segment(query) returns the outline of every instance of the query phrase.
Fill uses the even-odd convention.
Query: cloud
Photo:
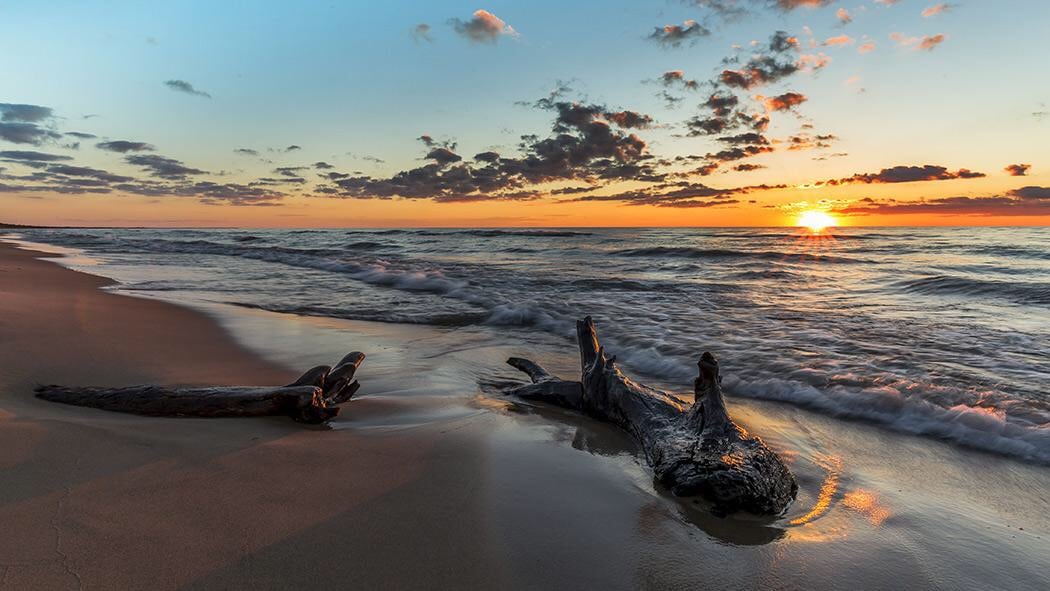
[[[947,38],[945,34],[928,35],[921,38],[915,37],[909,37],[901,33],[895,32],[889,35],[890,39],[896,42],[899,46],[919,50],[931,51],[945,41]]]
[[[554,181],[582,181],[594,186],[626,180],[660,182],[665,176],[657,171],[646,142],[630,130],[648,128],[652,123],[652,117],[635,111],[610,109],[602,105],[563,100],[555,93],[530,105],[555,114],[550,136],[542,138],[532,135],[522,136],[518,155],[506,156],[493,151],[479,153],[472,161],[466,161],[456,152],[454,143],[436,141],[428,134],[419,138],[428,148],[424,165],[383,178],[329,172],[322,175],[330,183],[317,188],[317,194],[347,198],[388,198],[429,199],[440,202],[456,202],[490,200],[529,200],[543,195],[533,186]]]
[[[842,25],[852,23],[853,19],[851,14],[848,9],[844,8],[838,8],[836,12],[836,16]]]
[[[834,46],[851,45],[855,43],[854,39],[847,35],[843,34],[838,36],[827,38],[822,45],[827,46]]]
[[[410,34],[413,40],[418,43],[421,42],[433,43],[433,39],[430,34],[431,26],[425,23],[419,23],[410,30]]]
[[[922,214],[980,216],[1050,216],[1050,187],[1028,186],[1008,191],[1005,195],[980,197],[961,196],[909,201],[891,199],[879,200],[868,198],[862,199],[848,206],[838,208],[835,213],[846,215],[899,215]]]
[[[714,188],[702,183],[687,181],[676,181],[656,184],[645,188],[606,195],[587,195],[564,200],[559,203],[598,202],[617,202],[634,206],[651,206],[681,208],[702,208],[733,205],[740,202],[734,197],[752,192],[786,188],[786,185],[755,185],[724,189]],[[755,170],[745,165],[740,170]]]
[[[124,160],[130,164],[144,168],[153,176],[166,179],[182,179],[189,175],[195,175],[206,174],[206,171],[188,167],[179,161],[174,159],[158,155],[132,155],[126,157]]]
[[[801,7],[810,8],[817,8],[825,6],[835,1],[836,0],[772,0],[778,8],[787,11],[796,9]]]
[[[81,139],[94,139],[98,137],[94,134],[82,132],[66,132],[64,135]]]
[[[954,6],[947,3],[940,3],[928,7],[922,11],[921,16],[925,18],[929,18],[950,11]]]
[[[298,145],[293,144],[283,148],[282,152],[288,152],[297,151],[303,149]]]
[[[47,166],[47,172],[53,174],[78,177],[88,177],[107,182],[129,182],[135,180],[131,177],[113,174],[106,171],[88,167],[70,165],[62,164]]]
[[[453,19],[449,21],[455,31],[462,36],[472,42],[479,43],[494,43],[502,36],[518,37],[519,35],[513,28],[498,17],[488,11],[479,9],[475,11],[469,20]]]
[[[679,86],[688,90],[695,90],[699,88],[699,83],[695,80],[685,78],[683,70],[673,70],[663,73],[660,77],[660,81],[664,86],[673,87]]]
[[[765,166],[756,164],[746,163],[742,163],[736,165],[732,167],[733,170],[739,172],[748,172],[761,169],[766,168]]]
[[[28,144],[38,146],[46,142],[60,138],[61,134],[33,123],[17,122],[0,122],[0,139],[13,143],[20,144]]]
[[[43,153],[34,151],[0,151],[0,160],[23,163],[42,163],[64,161],[69,161],[73,159],[68,156]]]
[[[786,111],[808,100],[806,96],[800,93],[794,92],[790,92],[767,98],[763,101],[768,109],[774,111]]]
[[[97,143],[96,147],[104,150],[121,153],[145,151],[152,151],[156,148],[150,144],[143,142],[120,140],[114,140]]]
[[[1010,164],[1004,168],[1004,171],[1008,173],[1011,176],[1026,176],[1031,167],[1031,164]]]
[[[928,164],[921,166],[897,166],[883,169],[876,173],[859,173],[849,177],[824,181],[819,185],[866,184],[878,184],[901,183],[981,178],[987,175],[964,168],[956,171],[950,171],[946,167]]]
[[[697,21],[689,19],[683,22],[683,25],[666,25],[662,27],[656,27],[647,38],[665,47],[672,47],[676,48],[681,47],[683,43],[695,43],[697,39],[710,35],[711,31],[701,25]]]
[[[798,39],[782,31],[777,31],[771,38],[768,45],[760,50],[747,61],[744,66],[736,70],[730,69],[723,70],[719,77],[719,82],[727,87],[748,90],[760,86],[778,81],[800,70],[802,64],[794,58],[799,46]]]
[[[53,109],[46,107],[26,104],[4,103],[0,103],[0,121],[9,122],[36,123],[53,118]]]
[[[212,98],[210,94],[206,92],[198,90],[190,83],[185,80],[168,80],[163,83],[170,89],[174,91],[207,98]]]
[[[833,134],[821,134],[813,135],[806,133],[801,133],[787,137],[788,151],[798,151],[814,149],[823,149],[831,147],[832,143],[839,138]]]
[[[253,156],[258,156],[259,154],[258,150],[247,148],[234,148],[234,153],[242,155]]]
[[[875,50],[877,46],[875,42],[865,42],[858,47],[858,53],[862,54],[866,54],[871,52]]]
[[[767,8],[786,12],[801,8],[819,8],[830,4],[836,0],[683,0],[688,4],[707,9],[715,16],[727,21],[738,19],[750,13],[749,6],[759,9]]]

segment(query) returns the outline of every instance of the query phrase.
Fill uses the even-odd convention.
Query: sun
[[[800,213],[797,223],[798,226],[807,228],[814,233],[819,233],[827,228],[837,226],[837,221],[825,211],[817,210],[809,210]]]

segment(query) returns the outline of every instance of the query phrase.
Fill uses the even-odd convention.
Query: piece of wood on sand
[[[37,397],[53,402],[149,416],[186,417],[249,417],[283,415],[305,423],[320,424],[339,414],[339,405],[348,401],[361,386],[353,377],[366,356],[361,352],[351,352],[334,366],[320,366],[310,369],[294,382],[285,386],[265,387],[225,386],[199,387],[171,387],[147,385],[116,388],[98,387],[72,387],[56,385],[40,385],[35,390]]]
[[[691,405],[670,393],[636,383],[625,376],[616,365],[614,357],[608,357],[598,339],[594,322],[588,317],[576,323],[582,370],[582,381],[562,380],[553,376],[534,361],[520,358],[510,358],[507,363],[529,375],[533,383],[508,389],[505,393],[526,399],[542,401],[581,412],[595,418],[617,424],[638,440],[658,482],[677,496],[698,496],[710,501],[713,511],[724,514],[742,511],[758,515],[780,515],[795,498],[798,488],[794,477],[777,454],[734,422],[728,415],[721,387],[718,363],[709,352],[699,358],[699,375],[694,383],[695,401]]]

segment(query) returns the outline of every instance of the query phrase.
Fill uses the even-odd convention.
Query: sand
[[[473,347],[473,329],[450,330],[294,317],[199,303],[191,307],[103,291],[109,281],[38,259],[39,254],[0,243],[0,563],[0,589],[579,588],[727,589],[920,588],[1024,589],[1043,585],[1050,570],[1050,469],[768,403],[731,401],[733,414],[791,460],[803,490],[785,519],[768,524],[741,518],[721,519],[656,490],[628,437],[605,425],[566,413],[483,395],[477,383],[515,375],[501,366],[504,357],[540,346]],[[156,419],[53,404],[33,399],[30,388],[38,382],[121,385],[145,382],[262,385],[288,382],[313,363],[330,362],[352,348],[370,353],[360,373],[363,391],[329,430],[306,428],[286,419]],[[573,371],[573,351],[540,360],[564,372]]]

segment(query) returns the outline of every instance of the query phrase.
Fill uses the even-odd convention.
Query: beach
[[[783,518],[763,521],[743,516],[720,517],[657,489],[631,440],[614,428],[564,411],[502,398],[483,386],[492,381],[519,379],[503,362],[510,355],[532,353],[562,376],[578,370],[576,352],[556,338],[508,339],[493,346],[491,327],[422,325],[294,315],[190,298],[116,294],[109,279],[63,267],[38,252],[0,243],[0,515],[0,589],[388,588],[831,589],[843,588],[1024,589],[1044,586],[1050,562],[1050,467],[823,414],[776,401],[730,398],[732,415],[786,458],[800,483],[799,497]],[[369,355],[358,374],[363,389],[328,429],[309,428],[286,419],[158,419],[46,403],[31,396],[34,384],[127,385],[143,383],[272,385],[291,382],[308,366],[332,362],[353,349]]]

